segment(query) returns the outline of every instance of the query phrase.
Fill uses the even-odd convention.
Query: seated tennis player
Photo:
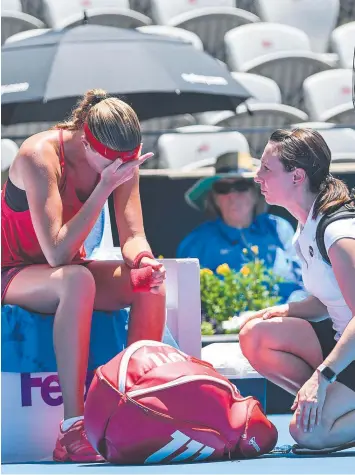
[[[59,377],[63,395],[64,415],[53,456],[56,461],[91,462],[102,460],[86,439],[83,420],[84,402],[84,385],[87,368],[91,318],[94,309],[109,311],[131,306],[131,313],[128,331],[128,344],[144,339],[161,341],[165,322],[165,269],[153,256],[144,232],[139,189],[139,166],[153,155],[149,154],[141,156],[141,132],[138,118],[130,106],[119,99],[110,97],[102,90],[92,90],[87,92],[69,120],[59,124],[53,129],[32,136],[23,143],[11,167],[8,179],[2,192],[2,303],[20,306],[35,312],[54,315],[54,343]],[[111,193],[113,193],[116,219],[124,261],[91,261],[86,259],[83,244]]]

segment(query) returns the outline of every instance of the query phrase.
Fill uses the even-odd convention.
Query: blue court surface
[[[62,464],[51,462],[12,464],[3,464],[1,473],[6,474],[88,474],[185,474],[355,474],[355,448],[333,454],[324,456],[299,456],[291,454],[271,454],[252,460],[248,460],[192,464],[161,465],[141,466],[122,466],[107,464]],[[288,431],[288,423],[291,415],[277,415],[269,417],[279,430],[278,446],[294,443]]]

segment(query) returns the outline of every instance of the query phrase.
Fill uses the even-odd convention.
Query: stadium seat
[[[235,6],[240,9],[245,10],[257,15],[255,0],[235,0]]]
[[[269,78],[258,75],[248,73],[232,72],[232,75],[244,88],[250,92],[251,97],[244,102],[248,105],[257,102],[273,104],[274,103],[281,103],[281,92],[276,82]],[[209,111],[195,114],[198,124],[215,125],[219,122],[234,115],[231,111]],[[241,110],[245,110],[245,106],[241,105],[240,104]]]
[[[216,158],[220,155],[224,153],[236,151],[249,153],[249,146],[245,137],[238,132],[225,132],[219,133],[223,128],[207,125],[194,125],[190,126],[177,128],[178,133],[171,134],[167,133],[160,136],[158,142],[158,148],[160,160],[160,168],[180,169],[181,170],[187,167],[189,169],[196,167],[196,164],[204,163],[213,164]]]
[[[195,118],[190,114],[182,114],[180,115],[149,119],[141,122],[142,136],[143,144],[142,153],[154,152],[154,157],[146,162],[142,168],[159,168],[160,157],[159,156],[159,150],[157,145],[159,137],[164,133],[164,131],[197,124]]]
[[[326,53],[328,49],[330,35],[337,21],[339,10],[339,0],[276,0],[256,0],[257,11],[262,21],[285,24],[296,27],[304,31],[309,36],[312,51],[319,53]]]
[[[15,34],[6,39],[5,44],[23,40],[36,36],[39,36],[51,30],[47,28],[37,28],[39,29],[35,29],[23,31]]]
[[[150,0],[151,2],[152,14],[153,18],[157,24],[167,24],[172,18],[176,16],[190,11],[207,7],[235,7],[235,0],[175,0],[171,1],[161,0]]]
[[[151,19],[140,13],[127,9],[100,8],[94,8],[85,10],[88,24],[91,24],[107,26],[119,28],[136,28],[142,26],[148,25],[151,23]],[[80,13],[70,16],[56,25],[56,28],[72,28],[83,24],[83,15]]]
[[[355,4],[354,0],[340,0],[340,9],[337,21],[337,26],[339,26],[352,21],[355,21]]]
[[[215,126],[237,129],[246,137],[250,148],[250,152],[253,157],[260,158],[271,134],[276,128],[287,128],[296,121],[307,121],[308,117],[306,113],[293,107],[287,105],[274,103],[250,103],[247,108],[243,103],[238,107],[235,114],[231,113],[224,117],[214,123]]]
[[[141,13],[150,18],[153,18],[151,2],[151,0],[129,0],[129,4],[131,9],[140,13]]]
[[[309,39],[307,35],[299,29],[285,25],[270,23],[260,22],[254,24],[246,25],[230,30],[225,36],[225,45],[227,57],[227,63],[231,71],[240,71],[246,69],[245,65],[259,57],[274,53],[293,52],[297,51],[302,52],[310,52],[311,50]]]
[[[224,36],[228,31],[241,25],[258,22],[259,18],[251,13],[236,8],[226,7],[206,8],[195,10],[181,14],[171,19],[168,24],[172,26],[179,27],[195,33],[199,36],[203,43],[204,49],[214,57],[225,62]]]
[[[152,34],[166,36],[176,38],[189,43],[199,50],[203,50],[203,44],[199,37],[194,33],[181,28],[165,25],[149,25],[147,26],[138,27],[137,30],[147,34]]]
[[[254,74],[239,72],[231,72],[233,78],[251,93],[252,97],[245,101],[249,104],[254,102],[271,103],[281,103],[281,94],[280,89],[275,81],[269,78],[262,76]]]
[[[4,11],[18,12],[22,12],[22,9],[21,0],[2,0],[1,3],[1,13],[6,12]]]
[[[355,21],[351,22],[338,27],[332,32],[331,39],[331,43],[332,51],[338,54],[339,60],[339,66],[343,68],[347,68],[351,69],[353,67],[355,38]]]
[[[51,27],[56,27],[70,17],[77,15],[83,15],[84,10],[97,8],[102,9],[110,8],[115,9],[129,9],[129,0],[56,0],[42,0],[44,4],[44,16],[45,16],[47,25]]]
[[[316,130],[321,134],[327,143],[332,153],[332,161],[351,161],[355,153],[355,130],[348,128],[334,128],[335,124],[320,122],[307,122],[305,123],[292,124],[292,127],[308,128],[312,128]]]
[[[282,98],[282,103],[304,110],[302,85],[305,78],[313,74],[333,68],[330,63],[322,59],[321,55],[310,51],[307,35],[298,29],[284,25],[260,23],[259,24],[245,25],[235,29],[227,33],[225,39],[228,64],[231,70],[259,74],[273,79],[280,87]]]
[[[9,169],[12,163],[18,152],[19,148],[15,142],[10,139],[1,139],[1,187],[4,184],[8,176]]]
[[[41,28],[45,28],[44,23],[37,19],[27,14],[20,12],[13,12],[7,11],[1,13],[1,44],[4,44],[7,38],[17,33],[28,30]]]
[[[54,122],[30,122],[24,123],[13,124],[6,126],[2,125],[1,130],[2,137],[10,137],[19,147],[22,143],[22,142],[30,136],[43,131],[47,130],[56,124]]]
[[[311,119],[317,121],[327,121],[351,125],[355,124],[355,115],[354,106],[352,100],[352,71],[349,69],[334,69],[336,70],[325,71],[312,75],[305,80],[303,86],[305,107],[308,112]]]
[[[21,1],[22,9],[23,12],[28,14],[40,20],[48,27],[47,23],[46,14],[46,7],[44,1],[45,0],[19,0]]]

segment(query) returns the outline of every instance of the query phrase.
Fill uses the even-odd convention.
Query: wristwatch
[[[330,367],[325,365],[326,364],[320,364],[317,369],[329,383],[334,383],[332,382],[336,381],[337,375]]]

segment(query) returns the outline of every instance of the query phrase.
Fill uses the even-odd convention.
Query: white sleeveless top
[[[293,241],[296,251],[299,256],[301,261],[302,275],[304,285],[307,291],[312,295],[318,298],[327,308],[329,315],[333,322],[333,327],[336,332],[335,340],[338,340],[349,322],[353,316],[351,310],[345,301],[331,266],[324,261],[320,253],[316,243],[316,229],[322,215],[319,215],[316,220],[312,219],[313,210],[314,202],[304,226],[299,225]],[[353,218],[335,221],[326,227],[324,238],[325,245],[327,252],[333,243],[342,238],[351,238],[355,239],[355,218]]]

